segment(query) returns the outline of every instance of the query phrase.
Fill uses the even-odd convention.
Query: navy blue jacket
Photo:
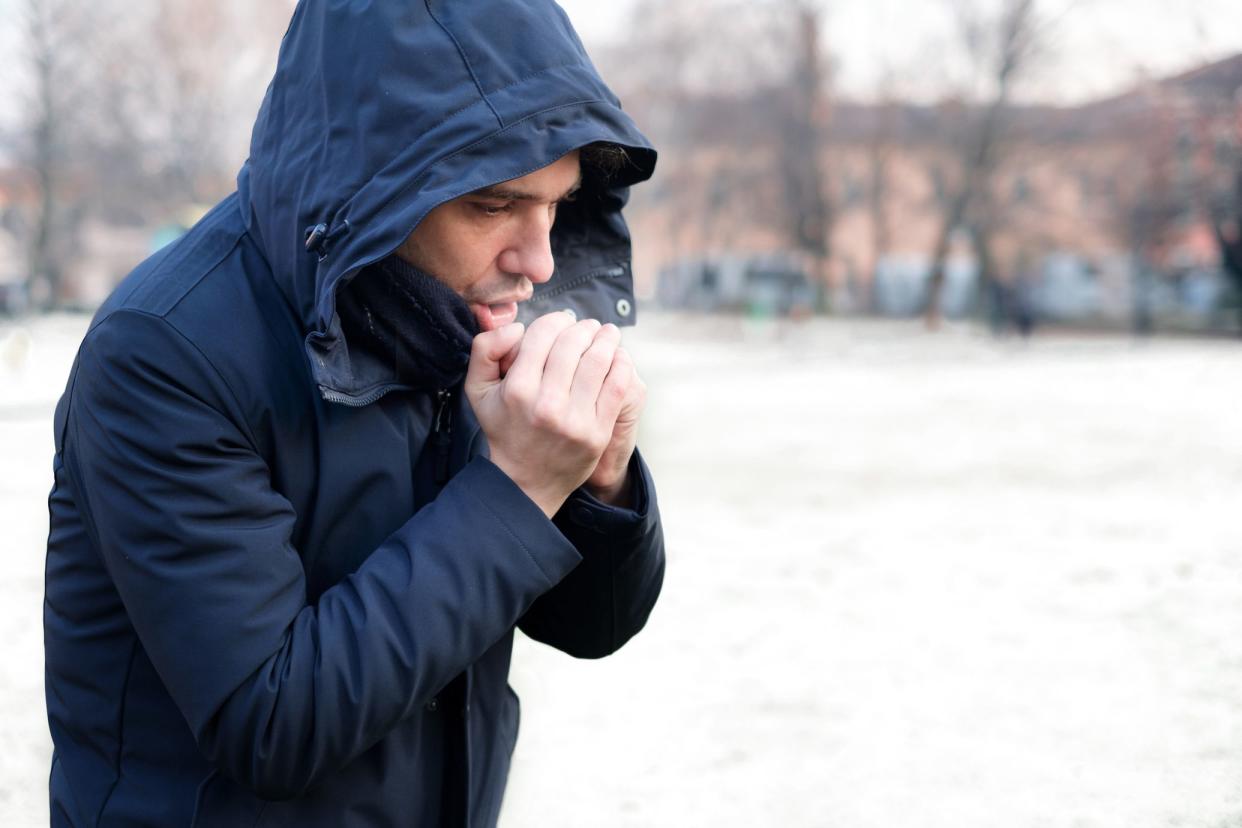
[[[45,601],[46,690],[54,752],[50,783],[53,826],[302,826],[491,825],[496,821],[518,725],[518,701],[506,683],[514,628],[580,658],[611,654],[643,626],[659,591],[664,567],[663,541],[650,476],[637,454],[631,464],[634,509],[612,509],[579,490],[551,522],[487,457],[485,441],[456,381],[439,388],[352,344],[335,306],[339,294],[362,269],[390,255],[432,207],[461,194],[533,171],[586,144],[605,140],[627,147],[630,161],[617,177],[561,209],[552,241],[558,269],[524,313],[567,307],[605,321],[632,322],[629,236],[620,214],[629,186],[651,175],[655,154],[598,77],[563,13],[552,2],[305,0],[295,11],[237,189],[182,239],[137,267],[99,311],[84,340],[54,420],[56,441]]]

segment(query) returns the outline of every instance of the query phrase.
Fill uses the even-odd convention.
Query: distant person
[[[1035,277],[1029,270],[1020,272],[1011,288],[1011,312],[1014,326],[1020,336],[1025,339],[1030,337],[1034,332],[1036,321]]]
[[[598,77],[562,10],[545,0],[416,3],[303,1],[296,8],[234,192],[180,238],[140,265],[101,308],[84,340],[57,411],[45,609],[47,707],[54,746],[50,783],[53,826],[490,826],[496,823],[518,729],[518,700],[506,684],[514,629],[580,658],[608,656],[643,627],[661,588],[665,557],[654,488],[634,443],[646,392],[615,326],[633,322],[629,235],[621,215],[627,187],[651,176],[656,155]],[[626,699],[618,692],[596,700],[624,716]]]
[[[1233,293],[1233,300],[1237,312],[1240,332],[1242,332],[1242,217],[1229,217],[1222,219],[1217,219],[1213,223],[1221,253],[1221,263],[1226,276],[1230,281]],[[1239,173],[1239,212],[1242,213],[1242,173]]]

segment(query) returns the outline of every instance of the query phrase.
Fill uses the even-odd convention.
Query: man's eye
[[[509,211],[509,204],[476,203],[475,206],[477,210],[485,216],[490,217],[497,217]]]

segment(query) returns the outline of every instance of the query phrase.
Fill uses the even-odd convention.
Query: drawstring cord
[[[344,220],[336,229],[329,230],[328,224],[322,222],[311,227],[305,229],[305,249],[309,252],[315,253],[321,262],[327,257],[331,244],[350,231],[351,227],[348,220]]]

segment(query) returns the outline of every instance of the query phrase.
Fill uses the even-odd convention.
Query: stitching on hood
[[[503,92],[527,82],[541,75],[562,69],[583,68],[583,64],[579,62],[552,65],[530,73],[514,81],[483,93],[483,98],[458,108],[425,129],[424,133],[431,132],[465,112],[484,104],[491,106],[488,96]],[[502,125],[505,129],[521,121],[514,121],[514,124]],[[612,102],[597,98],[591,101]]]
[[[584,67],[580,60],[572,63],[563,63],[550,66],[534,71],[511,82],[487,91],[485,94],[489,96],[505,91],[541,75],[561,69],[580,68]]]
[[[478,93],[486,104],[501,127],[505,126],[503,119],[488,99],[468,58],[458,39],[438,17],[432,9],[430,0],[424,0],[424,4],[428,14],[432,19],[452,42],[473,82]]]

